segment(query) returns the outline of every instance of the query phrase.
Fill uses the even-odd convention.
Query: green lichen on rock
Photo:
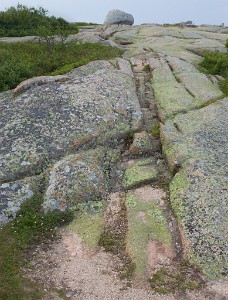
[[[74,207],[77,203],[94,200],[95,201],[105,198],[107,191],[106,179],[103,167],[105,152],[103,148],[97,148],[94,150],[89,150],[78,154],[66,156],[65,158],[56,163],[50,171],[49,181],[47,190],[45,194],[43,208],[44,206],[45,211],[58,209],[63,211],[70,207]]]
[[[228,106],[227,97],[200,109],[178,115],[173,119],[168,120],[161,127],[161,134],[164,152],[171,170],[176,173],[170,185],[170,199],[172,207],[180,225],[183,239],[188,246],[186,250],[190,259],[200,266],[208,278],[212,279],[221,278],[227,275],[228,271],[227,258],[227,246],[228,232],[227,227],[228,213],[227,209],[228,205],[227,201],[228,197],[227,190],[228,185],[227,168],[227,155],[226,146],[228,142],[227,127],[227,110]]]
[[[205,74],[200,73],[193,65],[178,58],[169,57],[165,59],[160,59],[157,63],[157,67],[154,69],[153,74],[152,85],[158,105],[159,114],[162,120],[172,117],[178,113],[190,111],[192,109],[199,108],[206,103],[223,95],[218,85],[213,83],[207,78]]]
[[[155,240],[166,245],[167,247],[172,248],[172,238],[170,233],[168,227],[167,221],[163,211],[159,206],[159,200],[143,201],[133,192],[128,192],[125,204],[127,208],[128,222],[128,230],[126,240],[126,248],[132,260],[136,267],[135,273],[145,273],[147,267],[148,259],[148,253],[147,247],[149,240]]]
[[[127,135],[130,129],[138,130],[141,118],[141,112],[133,78],[120,70],[115,69],[111,63],[99,61],[90,63],[79,70],[75,70],[67,75],[69,81],[47,82],[40,86],[32,86],[22,94],[14,97],[9,93],[4,93],[0,98],[0,122],[2,126],[0,138],[1,147],[0,152],[0,182],[13,181],[24,177],[33,176],[41,173],[59,159],[84,147],[95,147],[101,144],[106,145],[112,140],[118,140]]]
[[[33,177],[27,178],[7,183],[0,184],[0,224],[8,222],[11,219],[15,218],[17,213],[24,202],[32,198],[38,188],[40,179],[38,175]]]
[[[147,154],[151,153],[153,151],[153,147],[150,136],[147,132],[143,131],[144,132],[135,133],[133,138],[133,142],[130,147],[129,150],[132,155]]]
[[[122,184],[125,189],[129,189],[135,186],[152,181],[156,180],[158,173],[157,169],[154,163],[153,159],[138,159],[140,160],[135,160],[132,165],[128,166],[125,171],[123,179]]]
[[[173,178],[170,184],[169,191],[170,189],[170,199],[171,205],[175,215],[176,215],[177,219],[179,222],[180,225],[182,220],[183,215],[183,211],[184,209],[182,200],[183,194],[182,192],[190,186],[190,182],[189,179],[183,170],[182,170],[176,174]]]

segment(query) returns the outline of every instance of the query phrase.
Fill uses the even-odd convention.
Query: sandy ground
[[[39,248],[35,251],[31,260],[31,269],[26,271],[26,276],[37,282],[44,284],[47,294],[42,300],[58,300],[62,299],[52,289],[65,291],[66,299],[75,300],[93,300],[97,299],[108,300],[120,299],[127,300],[169,300],[180,299],[193,300],[197,299],[202,300],[206,299],[213,300],[224,300],[228,299],[228,286],[224,283],[211,283],[201,291],[193,292],[182,295],[168,295],[164,296],[156,294],[151,290],[136,288],[129,286],[127,282],[119,279],[116,270],[116,266],[122,263],[114,255],[104,252],[102,248],[98,247],[92,250],[90,250],[76,233],[69,231],[63,231],[61,239],[52,243],[48,250],[44,251]]]

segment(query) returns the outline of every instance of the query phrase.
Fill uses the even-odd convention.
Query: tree
[[[53,29],[49,23],[50,22],[43,22],[37,29],[36,33],[41,41],[45,41],[46,43],[46,48],[48,53],[51,54],[55,38]]]
[[[15,36],[36,35],[38,31],[42,33],[41,35],[47,37],[47,31],[44,35],[44,28],[39,28],[44,26],[48,26],[47,28],[49,33],[48,36],[56,34],[60,35],[61,42],[64,42],[69,32],[75,33],[79,32],[77,28],[71,26],[67,21],[62,18],[57,18],[53,16],[49,17],[47,10],[41,7],[37,8],[31,7],[30,8],[19,3],[16,7],[10,7],[5,11],[0,13],[0,36]]]

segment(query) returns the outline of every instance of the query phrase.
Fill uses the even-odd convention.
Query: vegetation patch
[[[203,57],[204,55],[204,59],[200,64],[200,66],[203,67],[205,72],[209,74],[215,75],[219,75],[225,77],[223,78],[228,78],[228,53],[214,52],[204,52]]]
[[[44,243],[57,237],[56,232],[56,228],[65,224],[72,220],[73,216],[72,212],[50,212],[44,215],[41,209],[42,198],[40,194],[36,194],[31,199],[24,203],[22,205],[15,219],[9,223],[3,226],[0,230],[0,299],[13,300],[17,299],[24,300],[32,299],[31,300],[41,299],[43,294],[42,286],[30,282],[28,278],[23,278],[20,268],[24,266],[26,262],[26,251],[30,250],[38,243]]]
[[[80,43],[73,41],[65,44],[59,43],[53,45],[51,53],[47,51],[47,47],[46,43],[25,42],[15,43],[0,43],[0,92],[15,88],[20,82],[29,78],[44,75],[56,75],[68,72],[74,68],[84,65],[91,61],[109,59],[120,56],[124,52],[117,48],[95,43]]]
[[[121,209],[118,214],[118,217],[112,225],[110,226],[105,227],[103,232],[100,237],[99,244],[99,245],[103,247],[105,251],[114,253],[120,257],[124,257],[125,253],[125,238],[127,229],[126,218],[126,208],[124,204],[125,203],[121,203]]]
[[[154,274],[150,280],[150,284],[153,290],[158,293],[162,294],[175,293],[183,292],[187,290],[194,290],[198,289],[203,285],[203,281],[198,270],[187,261],[183,261],[175,268],[162,268]]]
[[[220,87],[224,95],[228,96],[228,79],[223,79],[225,80],[220,81]]]
[[[78,23],[70,23],[62,18],[57,18],[53,16],[49,17],[47,10],[41,7],[37,8],[33,7],[28,7],[24,5],[18,3],[16,7],[12,6],[4,11],[0,11],[0,37],[30,36],[37,35],[41,28],[45,28],[49,30],[52,35],[57,34],[74,34],[78,32]]]
[[[123,265],[120,267],[117,265],[116,267],[121,279],[126,279],[130,283],[134,273],[135,269],[135,265],[134,263],[126,251],[126,235],[128,230],[127,226],[126,207],[122,198],[121,209],[118,213],[118,217],[113,224],[108,226],[104,228],[103,232],[100,237],[99,245],[103,247],[106,252],[110,252],[116,255],[122,261]]]
[[[148,72],[150,72],[150,67],[148,63],[147,66],[146,64],[143,68],[143,71]]]
[[[228,94],[228,51],[227,53],[215,52],[206,52],[202,55],[204,56],[204,60],[200,63],[201,70],[206,73],[208,74],[217,75],[224,77],[224,78],[225,79],[220,81],[220,87],[225,96],[227,96]],[[228,49],[228,39],[226,42],[226,46]]]

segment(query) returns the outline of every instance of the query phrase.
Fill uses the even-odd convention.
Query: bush
[[[220,75],[224,77],[224,78],[228,78],[228,53],[214,52],[205,52],[203,56],[204,56],[204,59],[200,66],[203,67],[205,72],[209,74],[216,75]]]
[[[225,77],[223,78],[225,79],[220,81],[220,87],[224,95],[228,96],[228,53],[212,52],[205,52],[204,55],[204,59],[200,66],[203,67],[203,71],[206,73],[214,75],[219,75]],[[226,47],[228,47],[228,39],[226,42]]]
[[[37,9],[33,7],[28,7],[19,3],[16,7],[10,7],[5,11],[0,13],[0,36],[6,36],[10,37],[14,36],[37,35],[37,30],[40,25],[47,24],[51,28],[51,32],[54,34],[61,32],[62,33],[78,33],[78,26],[72,25],[62,18],[57,18],[53,16],[47,16],[48,11],[41,7]]]
[[[228,79],[224,79],[226,80],[222,80],[220,83],[220,87],[223,93],[227,96],[228,96]]]
[[[73,42],[62,44],[61,43],[52,45],[51,53],[46,52],[46,43],[41,43],[28,42],[24,43],[0,43],[0,92],[15,88],[21,81],[32,77],[44,75],[54,75],[63,74],[75,68],[94,60],[105,59],[111,59],[121,55],[122,51],[116,48],[100,44],[82,43]]]

